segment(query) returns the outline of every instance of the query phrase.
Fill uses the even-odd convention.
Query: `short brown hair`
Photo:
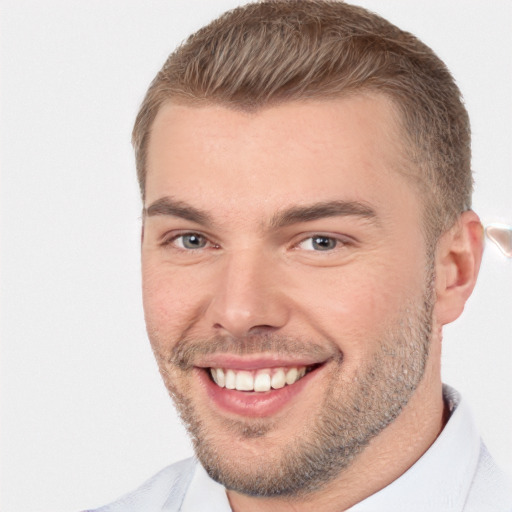
[[[356,92],[374,92],[383,94],[392,100],[399,113],[405,152],[425,205],[425,226],[429,239],[435,239],[471,206],[472,187],[469,120],[459,90],[447,68],[431,49],[412,35],[401,30],[381,17],[362,8],[338,1],[320,0],[270,0],[239,7],[224,14],[192,35],[170,56],[151,84],[138,114],[133,131],[133,140],[139,182],[143,198],[145,193],[146,156],[152,124],[161,106],[170,101],[198,104],[220,104],[231,108],[252,110],[287,101],[311,99],[332,98]]]

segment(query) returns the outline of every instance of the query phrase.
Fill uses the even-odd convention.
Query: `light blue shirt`
[[[512,485],[494,462],[480,438],[468,407],[455,390],[444,385],[444,397],[451,413],[448,423],[431,447],[410,469],[389,485],[350,508],[351,512],[512,512]],[[224,487],[211,479],[199,463],[192,458],[167,467],[135,491],[115,502],[92,512],[231,512]]]

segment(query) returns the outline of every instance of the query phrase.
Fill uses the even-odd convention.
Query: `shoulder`
[[[512,483],[506,474],[497,465],[488,451],[484,443],[482,441],[477,467],[469,491],[464,512],[479,512],[483,511],[496,512],[512,512]]]
[[[179,508],[195,470],[197,462],[195,458],[189,458],[166,467],[144,483],[137,489],[123,496],[116,501],[112,503],[97,509],[85,511],[83,512],[138,512],[142,511],[146,512],[159,511],[166,505],[177,504]]]

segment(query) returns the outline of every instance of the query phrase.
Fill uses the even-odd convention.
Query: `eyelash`
[[[321,239],[328,240],[334,243],[333,247],[320,250],[309,249],[308,252],[322,252],[329,253],[347,246],[353,245],[353,242],[345,237],[335,236],[319,233],[315,233],[303,238],[300,241],[293,245],[293,249],[299,249],[301,245],[308,241],[312,241],[313,245],[315,239]],[[205,241],[205,247],[189,248],[174,246],[175,249],[182,251],[190,252],[208,248],[219,249],[219,245],[210,241],[208,237],[198,232],[183,232],[162,240],[161,246],[165,247],[173,244],[181,238],[189,236],[195,236]]]
[[[316,250],[312,249],[308,249],[309,252],[332,252],[345,246],[351,245],[348,239],[337,236],[328,235],[316,233],[303,239],[294,247],[298,247],[297,248],[309,241],[312,246],[316,243],[319,244],[321,239],[333,243],[332,247],[326,247],[322,249]]]
[[[194,236],[203,240],[206,242],[206,245],[211,244],[213,248],[218,248],[219,246],[210,241],[206,236],[200,233],[196,232],[186,232],[177,234],[163,240],[161,246],[165,247],[174,244],[178,240],[185,237],[190,236]],[[201,247],[194,249],[189,249],[182,247],[175,246],[176,249],[183,251],[191,251],[196,250],[203,249],[206,247]]]

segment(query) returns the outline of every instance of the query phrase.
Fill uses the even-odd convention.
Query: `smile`
[[[314,369],[314,365],[308,366],[272,368],[264,368],[252,371],[220,368],[210,368],[209,370],[212,380],[220,387],[232,390],[254,392],[266,392],[272,389],[276,390],[293,384],[302,378],[308,373]]]
[[[321,377],[328,361],[306,364],[306,361],[300,362],[283,362],[271,361],[267,358],[257,361],[242,361],[236,357],[236,360],[211,362],[208,366],[195,367],[195,374],[209,398],[209,404],[217,411],[244,417],[268,417],[281,411],[286,407],[293,404],[306,386]]]

